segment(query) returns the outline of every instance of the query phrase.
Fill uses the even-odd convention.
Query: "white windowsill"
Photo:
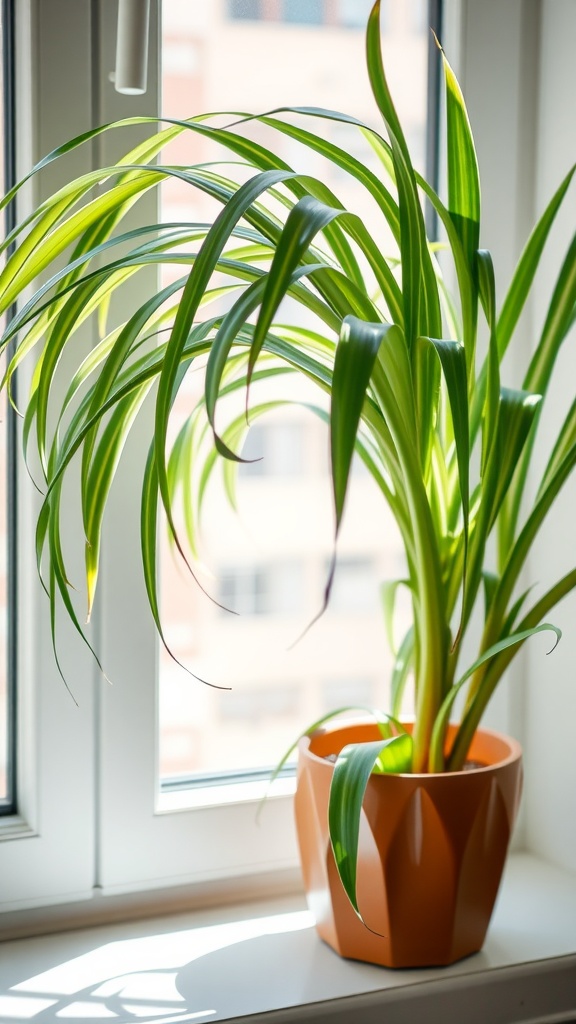
[[[576,1021],[576,877],[526,854],[512,855],[484,951],[451,967],[427,970],[393,971],[340,959],[318,939],[302,897],[297,896],[229,908],[190,913],[0,943],[0,1023],[41,1020],[43,1024],[139,1020],[161,1024],[196,1021],[308,1021],[324,1019],[336,1022],[403,1024],[416,1021],[490,1024]]]

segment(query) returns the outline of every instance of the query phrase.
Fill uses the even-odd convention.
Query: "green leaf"
[[[463,517],[463,528],[466,545],[468,530],[469,508],[469,468],[470,458],[468,396],[465,350],[461,342],[430,338],[421,338],[418,342],[434,351],[440,364],[445,381],[452,420],[457,460],[460,495]]]
[[[550,652],[554,650],[562,635],[561,629],[549,623],[542,624],[515,632],[493,644],[478,657],[458,681],[454,684],[444,701],[435,722],[431,746],[430,771],[443,770],[444,760],[443,755],[444,739],[451,711],[455,700],[463,686],[474,674],[481,667],[506,649],[522,644],[525,640],[539,632],[546,631],[552,631],[556,636],[556,640]],[[458,746],[458,736],[454,742],[450,757],[448,770],[456,770],[454,753]],[[472,738],[470,734],[468,745]]]
[[[551,228],[574,175],[576,169],[574,165],[564,179],[549,203],[532,232],[518,263],[498,319],[497,333],[500,356],[504,356],[529,293]]]
[[[459,84],[442,50],[442,59],[446,92],[446,123],[448,199],[448,205],[451,217],[462,244],[463,251],[471,268],[478,248],[480,215],[480,188],[478,167],[475,148],[465,103]]]
[[[380,43],[380,1],[376,1],[370,15],[367,29],[366,44],[368,71],[372,91],[389,133],[398,197],[400,220],[400,255],[402,271],[402,288],[404,311],[404,329],[410,352],[418,334],[437,336],[441,333],[440,307],[436,283],[425,233],[423,216],[416,187],[416,179],[405,137],[392,100],[384,71]]]
[[[487,361],[487,388],[482,427],[482,451],[481,474],[484,475],[491,449],[496,437],[496,428],[500,405],[500,373],[499,356],[496,332],[496,305],[494,269],[490,253],[486,250],[480,250],[476,253],[480,296],[489,328],[489,347]]]
[[[517,538],[507,548],[502,558],[503,566],[502,574],[496,590],[486,627],[489,637],[499,629],[511,596],[532,549],[536,536],[557,496],[576,466],[576,438],[571,446],[564,451],[561,462],[554,458],[554,469],[545,475],[545,486],[540,489],[529,514]]]
[[[481,489],[480,500],[471,537],[468,564],[468,582],[462,621],[465,628],[469,620],[482,577],[484,559],[488,537],[497,518],[517,467],[518,462],[533,425],[541,397],[522,391],[502,388],[495,437],[492,443]],[[514,538],[509,537],[502,545],[502,551],[508,553]],[[499,543],[505,534],[499,531]]]
[[[541,396],[518,390],[502,388],[495,436],[490,448],[490,452],[482,485],[481,501],[472,543],[471,567],[471,588],[469,593],[468,612],[480,580],[481,566],[487,538],[495,522],[512,480],[535,418],[541,400]],[[502,540],[502,551],[508,551],[513,539],[509,535]]]
[[[431,187],[420,175],[415,175],[419,186],[429,200],[441,221],[446,233],[456,272],[462,315],[462,340],[465,348],[469,379],[472,383],[475,370],[476,323],[477,317],[477,286],[474,276],[474,268],[465,254],[460,236],[456,228],[451,214]],[[472,437],[474,437],[474,418],[472,414]],[[440,282],[441,295],[443,286]]]
[[[266,116],[259,116],[259,121],[300,142],[328,159],[340,169],[346,171],[368,191],[383,212],[396,240],[399,241],[399,229],[398,206],[390,192],[368,166],[349,153],[320,136],[304,130],[297,126]],[[335,112],[324,110],[318,111],[307,108],[281,108],[276,112],[291,113],[318,116],[331,120],[350,123],[350,120]],[[361,129],[373,133],[372,129],[367,129],[353,118],[351,122]]]
[[[331,469],[336,521],[336,534],[340,528],[357,433],[371,375],[382,339],[388,329],[385,325],[365,323],[354,317],[347,317],[343,323],[334,361],[330,418],[331,432]]]
[[[126,203],[136,198],[159,182],[163,175],[157,171],[151,171],[146,175],[142,174],[137,180],[113,186],[110,190],[85,205],[62,224],[55,227],[45,239],[43,225],[34,228],[18,248],[16,260],[8,262],[0,275],[0,310],[8,309],[25,287],[50,265],[58,254],[62,252],[83,232],[113,211],[119,202]]]
[[[535,584],[532,584],[519,596],[510,609],[503,624],[502,631],[505,636],[514,631],[514,626],[522,608],[524,605]]]
[[[494,644],[480,655],[466,671],[454,688],[455,690],[470,678],[480,666],[491,659],[500,652],[513,645],[517,644],[538,632],[546,630],[554,632],[556,636],[556,641],[551,650],[553,650],[561,638],[562,634],[561,630],[549,623],[545,623],[530,629],[524,630],[510,635],[502,639]]]
[[[86,475],[84,499],[86,544],[85,549],[86,580],[88,604],[87,621],[90,620],[98,577],[103,517],[111,485],[120,461],[125,442],[136,417],[146,397],[146,392],[141,389],[116,406],[106,425]]]
[[[88,639],[80,623],[70,596],[70,584],[66,574],[61,544],[60,521],[61,481],[59,481],[45,498],[36,524],[36,553],[38,573],[49,599],[51,635],[54,656],[59,673],[70,693],[71,692],[60,663],[56,638],[56,624],[57,594],[59,594],[63,605],[76,632],[86,646],[102,674],[106,678],[101,662],[93,646]],[[42,560],[46,549],[48,554],[48,586],[44,583],[42,575]]]
[[[572,326],[576,310],[576,233],[572,239],[558,276],[549,305],[542,333],[524,380],[524,387],[530,390],[537,391],[545,397],[560,349]],[[505,506],[500,542],[501,549],[505,550],[510,538],[515,532],[526,484],[534,439],[535,431],[524,452]]]
[[[420,653],[416,666],[416,718],[414,734],[414,763],[419,771],[426,755],[434,717],[443,697],[446,681],[445,664],[449,642],[446,611],[446,592],[443,581],[438,537],[421,470],[411,369],[406,342],[402,331],[393,324],[383,335],[372,377],[372,389],[381,409],[395,447],[400,472],[399,489],[404,494],[410,523],[409,534],[403,534],[414,592],[418,597],[414,603],[416,646]]]
[[[430,477],[432,452],[434,447],[439,411],[441,373],[439,360],[436,355],[433,345],[429,344],[427,339],[418,336],[416,341],[413,377],[417,411],[418,437],[422,475],[425,481],[429,481]]]
[[[548,653],[552,653],[562,636],[561,630],[549,623],[527,626],[530,616],[526,616],[515,632],[494,644],[479,657],[455,686],[439,716],[438,725],[439,732],[447,725],[451,707],[458,692],[474,673],[487,662],[491,662],[487,674],[467,708],[463,719],[457,731],[448,760],[448,770],[461,770],[472,739],[495,685],[496,681],[515,653],[512,649],[520,646],[529,638],[539,632],[552,631],[556,636],[556,641]],[[559,596],[551,601],[543,600],[542,609],[546,604],[547,610],[565,593],[576,585],[576,570],[558,585]],[[499,669],[495,680],[490,680],[490,670],[498,665]],[[536,612],[536,623],[541,619],[540,608]],[[568,586],[564,585],[567,580]]]
[[[431,345],[439,360],[446,385],[452,420],[458,469],[458,476],[462,514],[463,552],[462,579],[462,615],[464,615],[467,574],[470,499],[469,492],[469,475],[470,453],[467,374],[465,349],[462,343],[435,339],[421,339]],[[455,646],[459,641],[463,619],[462,619],[454,641]]]
[[[546,490],[567,456],[576,444],[576,398],[572,404],[559,431],[555,444],[539,486],[537,498]]]
[[[363,799],[369,779],[377,763],[380,772],[391,773],[410,772],[412,749],[412,739],[406,732],[398,736],[378,741],[347,745],[339,754],[334,767],[329,800],[329,832],[336,865],[344,888],[356,912],[360,916],[356,893],[356,881],[359,834]]]
[[[327,723],[342,715],[352,712],[356,713],[360,711],[366,712],[370,717],[374,719],[385,739],[389,738],[386,734],[392,725],[400,735],[407,734],[405,729],[401,722],[391,715],[371,707],[366,707],[362,705],[345,705],[327,713],[317,720],[299,735],[284,753],[275,766],[268,781],[268,790],[279,775],[291,756],[296,750],[301,740],[307,736],[311,736]],[[266,800],[266,793],[258,806],[257,817],[259,815]]]
[[[497,431],[493,446],[493,453],[487,465],[485,491],[491,504],[488,530],[493,526],[516,469],[522,452],[527,441],[541,402],[541,395],[504,388],[501,391]],[[503,538],[504,549],[511,539],[509,535]]]
[[[251,375],[265,338],[279,305],[286,293],[293,272],[305,255],[317,233],[324,230],[336,219],[340,219],[362,247],[386,295],[395,299],[398,289],[386,264],[381,258],[377,247],[358,218],[346,213],[342,208],[329,207],[310,196],[305,196],[291,209],[279,239],[267,279],[264,295],[254,334],[254,339],[250,355],[248,379]],[[339,309],[344,315],[351,311],[347,308],[342,308],[342,300],[346,295],[345,284],[354,289],[355,283],[352,278],[348,283],[339,273],[336,283],[337,287],[326,293],[327,297],[337,292]],[[324,272],[315,270],[314,281],[331,282],[332,278],[328,267]],[[364,315],[376,311],[370,302],[370,309],[357,310]]]
[[[498,575],[486,570],[482,572],[482,579],[484,586],[484,598],[485,618],[486,620],[493,602],[499,581]]]
[[[208,419],[213,431],[216,448],[221,455],[233,461],[242,461],[222,440],[216,428],[216,407],[223,375],[225,371],[232,347],[240,330],[261,302],[267,288],[267,279],[264,274],[246,288],[223,318],[211,347],[207,365],[205,380],[205,400]],[[291,286],[301,277],[320,265],[314,263],[312,266],[298,267],[290,274],[290,278],[286,285],[286,292],[289,293]]]
[[[140,536],[145,583],[149,603],[158,635],[169,657],[191,677],[213,689],[230,690],[232,687],[220,685],[199,676],[193,672],[177,658],[167,642],[162,625],[158,595],[157,575],[158,567],[157,552],[159,485],[155,464],[155,451],[152,444],[149,451],[142,487]]]
[[[282,171],[261,172],[240,187],[230,198],[209,229],[186,284],[179,304],[159,377],[155,417],[154,442],[156,454],[156,469],[161,497],[165,510],[170,531],[185,562],[187,557],[179,544],[176,527],[170,510],[165,455],[170,409],[173,401],[173,391],[183,350],[204,292],[209,283],[225,245],[239,220],[262,193],[275,184],[293,175]]]

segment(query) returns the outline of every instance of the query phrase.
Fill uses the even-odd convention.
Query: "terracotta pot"
[[[522,781],[521,748],[515,740],[487,731],[478,731],[470,751],[469,759],[487,767],[442,774],[371,775],[367,788],[360,831],[357,895],[363,921],[356,915],[340,882],[328,835],[328,801],[333,765],[325,756],[337,753],[348,743],[379,738],[375,725],[356,723],[329,727],[300,742],[297,791],[295,801],[296,820],[305,888],[320,936],[342,956],[392,967],[443,966],[477,951],[482,947],[496,898],[519,801]]]

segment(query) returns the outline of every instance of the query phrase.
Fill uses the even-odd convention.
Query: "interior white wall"
[[[443,43],[459,77],[465,95],[477,147],[482,185],[482,244],[492,250],[500,300],[530,230],[576,158],[576,69],[573,58],[573,41],[576,36],[576,4],[570,0],[445,0],[447,20]],[[507,683],[499,688],[484,723],[510,732],[524,744],[526,780],[519,833],[520,844],[560,865],[576,869],[576,758],[572,724],[576,710],[576,595],[570,596],[547,616],[563,630],[563,639],[549,659],[545,653],[550,647],[547,634],[528,643],[513,663]],[[545,250],[532,300],[523,316],[514,353],[507,356],[503,383],[511,384],[517,367],[526,366],[522,343],[531,349],[536,345],[556,276],[576,224],[576,188],[573,184]],[[550,515],[526,575],[526,585],[535,582],[535,593],[540,593],[576,564],[574,525],[576,481],[571,480]],[[555,387],[547,398],[541,429],[554,438],[575,392],[576,360],[573,335],[564,346],[557,370]],[[551,440],[538,452],[532,480],[533,494],[550,451]]]
[[[524,744],[526,755],[526,838],[532,850],[565,867],[576,870],[576,745],[574,739],[574,717],[576,709],[576,596],[573,592],[549,617],[563,630],[563,639],[549,659],[531,659],[528,668],[528,697]],[[576,37],[576,4],[571,0],[544,0],[542,11],[537,145],[535,152],[536,207],[540,210],[576,159],[576,66],[574,62],[573,42]],[[576,481],[573,476],[562,498],[554,509],[532,568],[533,579],[550,579],[569,571],[576,561],[576,542],[574,524],[576,505]],[[543,262],[534,310],[536,323],[541,323],[554,282],[557,265],[555,256],[564,256],[576,226],[576,189],[573,184],[556,227],[554,256]],[[557,429],[566,410],[575,397],[576,356],[574,330],[564,344],[555,390],[545,410],[545,423]]]

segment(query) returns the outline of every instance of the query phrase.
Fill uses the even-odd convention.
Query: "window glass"
[[[343,676],[333,679],[322,680],[322,696],[325,706],[329,708],[345,707],[353,704],[369,707],[377,707],[378,694],[375,690],[373,679]]]
[[[322,25],[324,18],[324,0],[284,0],[283,5],[283,17],[286,22],[297,24]]]
[[[373,0],[339,0],[336,6],[338,21],[343,27],[363,30],[365,28],[370,11],[373,5]],[[381,17],[385,15],[385,11],[387,4],[386,0],[383,1],[381,11]],[[386,21],[381,22],[385,30],[386,27]],[[426,5],[422,4],[423,10]]]
[[[269,561],[261,567],[252,565],[236,567],[224,566],[219,571],[219,600],[222,605],[220,612],[227,616],[232,612],[238,615],[296,615],[304,602],[305,592],[304,564],[300,562]]]
[[[246,20],[256,20],[261,17],[261,5],[260,0],[228,0],[228,15],[231,19]]]
[[[364,614],[371,611],[373,606],[373,594],[377,593],[378,581],[375,575],[375,560],[365,555],[356,556],[352,555],[342,555],[338,560],[331,596],[331,605],[334,611],[345,614],[355,615]]]
[[[238,468],[239,476],[281,477],[301,475],[307,473],[308,465],[306,446],[306,429],[301,421],[271,420],[254,424],[248,432],[242,450],[242,458],[246,460]]]
[[[332,550],[333,530],[326,423],[319,417],[291,404],[253,422],[242,454],[251,461],[238,474],[233,512],[216,477],[209,487],[199,552],[198,577],[213,601],[200,591],[166,541],[161,561],[162,613],[166,638],[178,659],[200,678],[230,691],[203,686],[160,651],[160,777],[214,774],[224,771],[273,765],[300,731],[343,699],[387,707],[391,662],[385,641],[379,583],[398,571],[400,548],[392,522],[368,472],[356,472],[340,540],[333,604],[314,626],[306,630],[322,604]],[[319,3],[230,1],[226,4],[163,4],[162,111],[178,118],[209,110],[264,111],[283,105],[314,105],[345,111],[381,129],[365,71],[364,34],[368,5],[329,0]],[[420,26],[405,10],[403,0],[389,0],[386,6],[384,54],[400,116],[407,129],[417,165],[424,170],[428,35],[425,1]],[[321,176],[346,206],[365,214],[357,187],[349,177],[285,136],[274,138],[275,153],[303,172]],[[162,218],[167,222],[213,218],[217,208],[176,180],[163,187]],[[376,158],[362,136],[350,126],[323,123],[329,139],[377,169]],[[204,138],[180,138],[165,155],[167,162],[192,163],[217,159]],[[185,383],[174,410],[174,435],[202,392],[198,373]],[[318,404],[319,394],[298,384],[292,398]],[[331,45],[318,46],[319,34],[309,24],[322,20]],[[271,145],[263,125],[250,128],[257,141]],[[254,18],[249,34],[239,21]],[[390,244],[383,231],[381,245]]]

